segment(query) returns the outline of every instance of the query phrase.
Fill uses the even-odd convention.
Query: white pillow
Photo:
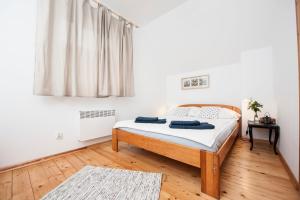
[[[218,116],[219,119],[238,119],[242,116],[240,114],[232,110],[225,108],[221,108]]]
[[[190,107],[190,109],[188,115],[190,117],[198,117],[199,116],[201,112],[201,108],[199,107]]]
[[[217,119],[219,115],[220,107],[212,107],[208,106],[206,107],[202,107],[201,106],[200,111],[197,117],[201,118],[210,119]]]
[[[180,117],[184,117],[188,116],[189,110],[190,112],[190,107],[178,107],[174,108],[170,110],[167,112],[167,116],[173,116]]]

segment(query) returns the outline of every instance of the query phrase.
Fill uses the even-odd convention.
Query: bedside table
[[[271,140],[273,128],[275,131],[275,137],[273,146],[275,154],[277,155],[278,154],[276,148],[277,143],[279,138],[280,133],[280,129],[279,125],[275,124],[265,124],[257,122],[249,121],[248,122],[248,127],[246,132],[247,136],[248,134],[249,133],[251,145],[250,150],[254,149],[253,148],[253,128],[259,128],[268,129],[269,131],[269,140],[270,144],[272,144]]]

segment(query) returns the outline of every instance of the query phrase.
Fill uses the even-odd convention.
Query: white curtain
[[[128,25],[125,20],[116,18],[107,8],[100,6],[98,8],[92,7],[88,0],[38,0],[38,8],[36,42],[36,59],[34,89],[34,94],[48,96],[67,96],[90,97],[123,96],[134,96],[133,69],[133,56],[132,25]]]

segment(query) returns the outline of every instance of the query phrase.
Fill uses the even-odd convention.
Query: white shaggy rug
[[[158,173],[152,173],[137,171],[96,167],[86,166],[61,184],[42,198],[44,200],[158,200],[160,192],[162,174]]]

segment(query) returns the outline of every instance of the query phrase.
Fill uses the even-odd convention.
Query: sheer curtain
[[[34,89],[34,94],[48,96],[67,96],[90,97],[123,96],[134,96],[133,69],[133,48],[132,33],[133,29],[132,25],[128,25],[125,20],[116,18],[107,8],[100,6],[97,8],[91,6],[88,0],[38,0],[38,8],[36,42],[36,59]]]

